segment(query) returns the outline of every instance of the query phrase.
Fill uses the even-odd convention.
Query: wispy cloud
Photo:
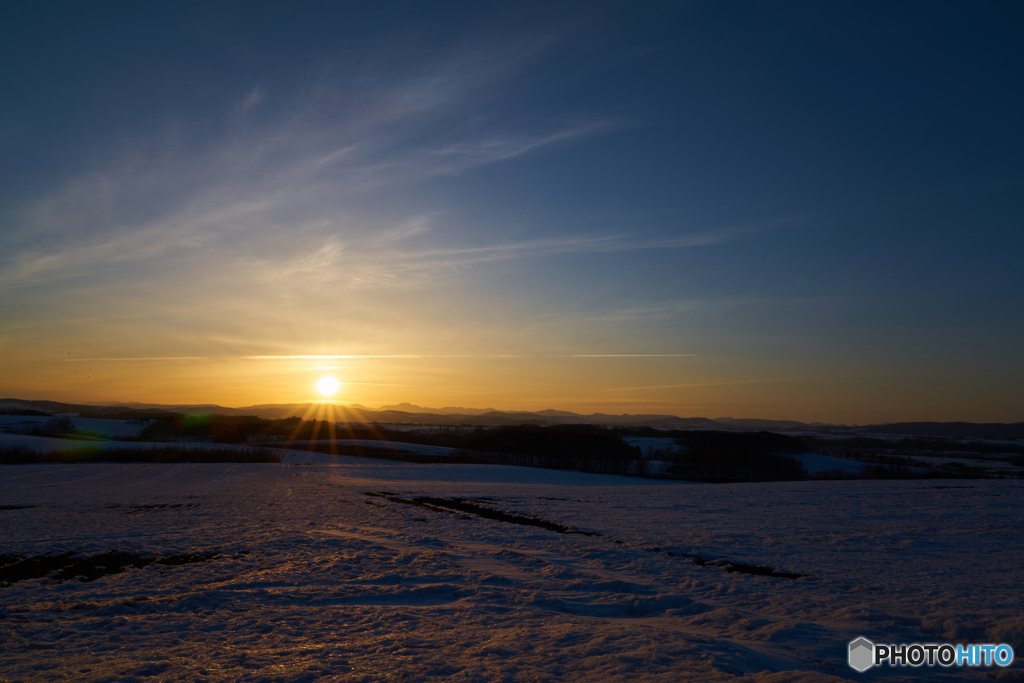
[[[488,138],[456,144],[427,152],[437,159],[438,165],[433,169],[433,173],[457,173],[473,167],[511,159],[545,147],[577,141],[585,138],[610,132],[627,124],[623,121],[608,118],[578,123],[570,123],[552,130],[514,136]]]
[[[510,354],[344,354],[322,355],[264,355],[242,356],[236,359],[250,361],[296,361],[319,360],[359,360],[382,359],[496,359],[597,358],[671,358],[696,357],[698,354],[567,354],[545,355]],[[160,357],[107,357],[85,358],[65,358],[64,362],[72,363],[89,362],[193,361],[212,360],[208,356],[164,356]],[[339,369],[333,368],[321,367],[315,369]],[[663,388],[661,387],[634,387],[639,388]],[[232,359],[235,357],[224,357],[221,359]],[[674,386],[692,386],[690,385],[670,385]]]
[[[187,361],[206,360],[206,357],[192,356],[171,356],[167,357],[117,357],[95,358],[83,358],[65,359],[65,362],[126,362],[149,361]]]
[[[399,220],[370,217],[356,206],[385,189],[413,185],[439,175],[454,174],[604,133],[627,124],[625,120],[589,115],[545,122],[504,118],[500,133],[466,114],[490,105],[505,84],[524,70],[557,39],[549,33],[488,43],[469,43],[453,47],[447,54],[400,71],[384,69],[385,59],[361,79],[347,80],[324,75],[270,122],[236,121],[225,111],[226,135],[181,143],[178,136],[154,135],[176,141],[128,146],[105,163],[30,203],[0,241],[0,285],[34,284],[115,267],[120,264],[161,259],[177,250],[201,247],[209,251],[230,236],[233,260],[264,265],[273,261],[278,278],[320,272],[336,266],[341,249],[351,249],[359,267],[349,268],[352,282],[379,282],[388,275],[371,271],[364,252],[378,254],[383,243],[397,244],[427,232],[429,221],[418,214]],[[267,103],[264,86],[252,88],[237,105],[243,114]],[[291,234],[291,253],[273,246],[273,257],[261,257],[258,252],[285,231]],[[477,259],[495,258],[497,253],[530,250],[525,246],[498,246]],[[385,253],[398,261],[396,269],[409,270],[410,254]],[[320,242],[312,255],[306,247]]]
[[[784,226],[793,223],[795,219],[779,219],[779,220],[691,233],[659,239],[637,239],[621,234],[556,238],[541,238],[477,247],[456,247],[410,252],[399,252],[383,254],[382,259],[387,261],[386,266],[398,271],[407,271],[452,268],[520,258],[538,257],[572,253],[608,253],[660,249],[680,249],[724,244],[746,235]]]
[[[631,125],[627,117],[596,112],[569,112],[542,118],[503,112],[510,97],[504,92],[564,37],[555,29],[517,36],[468,40],[424,61],[407,54],[408,63],[396,69],[393,54],[383,50],[377,59],[365,59],[354,77],[347,62],[327,63],[305,88],[276,88],[271,99],[264,83],[249,89],[234,105],[242,117],[224,112],[226,131],[219,137],[190,139],[177,133],[158,133],[149,144],[127,146],[112,159],[31,203],[0,245],[0,286],[55,285],[61,279],[101,272],[112,278],[126,264],[183,258],[182,270],[203,278],[212,261],[219,273],[236,270],[236,279],[261,280],[278,288],[318,281],[377,287],[439,276],[479,264],[571,253],[601,253],[707,246],[726,243],[765,226],[725,227],[658,239],[635,238],[623,233],[550,237],[467,247],[445,229],[443,214],[378,210],[416,184],[602,135]],[[247,117],[259,106],[260,117]]]
[[[189,130],[187,119],[173,132],[153,130],[152,138],[120,147],[105,160],[26,204],[17,219],[0,234],[0,314],[14,310],[25,319],[45,310],[51,336],[123,341],[114,352],[99,342],[88,346],[92,362],[202,362],[237,358],[244,353],[285,353],[297,349],[348,349],[354,351],[404,351],[412,333],[423,350],[552,349],[600,350],[601,346],[564,343],[539,327],[565,327],[577,313],[561,310],[562,320],[540,319],[546,302],[534,302],[521,327],[490,311],[461,315],[458,306],[475,306],[489,294],[481,279],[490,264],[584,254],[696,248],[724,244],[773,225],[715,226],[653,239],[643,225],[586,231],[525,229],[502,240],[499,225],[472,225],[471,212],[431,190],[451,184],[453,176],[576,143],[633,125],[627,114],[594,110],[530,113],[515,104],[526,74],[559,39],[551,32],[499,41],[464,43],[439,56],[393,66],[391,55],[362,61],[354,73],[349,64],[330,64],[294,87],[280,82],[246,83],[223,109],[223,131],[213,134]],[[682,357],[689,354],[473,355],[371,354],[322,357],[341,360],[419,358],[579,358]],[[631,349],[617,339],[603,348]],[[160,345],[152,346],[153,330],[159,330]],[[646,344],[636,349],[679,347]]]
[[[264,94],[261,88],[255,87],[247,94],[241,106],[241,110],[244,116],[251,109],[264,100]]]
[[[782,378],[758,380],[714,382],[691,383],[627,387],[609,388],[599,390],[602,391],[624,391],[660,389],[681,388],[715,386],[721,386],[744,385],[785,382],[800,381],[805,381],[813,378],[805,377],[794,377],[790,378]]]

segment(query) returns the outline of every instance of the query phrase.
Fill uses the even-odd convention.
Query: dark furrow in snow
[[[83,582],[95,581],[109,574],[118,574],[130,567],[140,569],[154,562],[167,566],[176,566],[209,561],[219,556],[217,552],[174,555],[161,558],[155,556],[123,551],[113,551],[88,557],[70,551],[58,554],[45,554],[24,558],[13,556],[3,556],[4,561],[13,557],[15,561],[0,565],[0,585],[8,586],[21,581],[47,577],[56,582],[63,581],[78,577]]]
[[[496,510],[472,503],[463,498],[441,498],[422,496],[411,499],[406,499],[391,495],[386,492],[363,492],[368,496],[384,498],[395,503],[425,507],[429,509],[451,513],[455,512],[472,513],[484,518],[515,524],[543,528],[563,534],[576,534],[588,536],[600,536],[599,532],[590,532],[576,529],[560,524],[543,520],[530,516]]]
[[[472,513],[484,518],[510,523],[543,528],[566,534],[577,534],[589,536],[604,536],[598,532],[577,530],[562,524],[550,522],[531,516],[505,512],[474,504],[463,498],[456,497],[446,498],[419,496],[411,499],[401,498],[388,491],[373,492],[367,491],[365,495],[373,497],[384,498],[390,502],[423,507],[437,511],[451,513],[457,512]],[[718,566],[728,573],[739,573],[795,580],[810,575],[805,573],[779,571],[765,565],[753,565],[730,561],[723,558],[708,560],[692,554],[677,554],[669,552],[668,556],[688,559],[699,566]],[[645,548],[647,552],[659,553],[661,548]],[[425,518],[419,518],[413,521],[427,522]],[[612,541],[618,544],[622,541]]]

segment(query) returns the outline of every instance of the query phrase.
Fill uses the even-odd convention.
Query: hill
[[[549,409],[533,412],[448,407],[435,410],[407,403],[385,406],[376,410],[357,404],[310,403],[264,404],[236,408],[209,404],[177,405],[113,402],[101,404],[70,404],[53,401],[4,398],[0,400],[0,413],[33,410],[51,414],[71,413],[84,418],[129,419],[153,418],[175,414],[191,415],[214,414],[229,416],[255,416],[267,419],[281,419],[294,416],[348,422],[486,427],[522,425],[548,426],[582,424],[674,430],[716,430],[895,435],[990,439],[1024,439],[1024,423],[914,422],[852,426],[780,420],[689,417],[656,414],[618,415],[599,413],[583,415],[567,411]]]

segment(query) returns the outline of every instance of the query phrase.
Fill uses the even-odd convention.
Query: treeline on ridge
[[[339,426],[334,422],[323,420],[305,420],[299,417],[292,417],[280,419],[267,419],[254,416],[231,416],[218,414],[196,415],[173,414],[156,418],[143,428],[133,440],[149,441],[176,440],[201,440],[231,444],[276,440],[299,441],[334,438],[350,438],[382,440],[382,433],[387,433],[387,440],[399,441],[403,432],[375,428]]]
[[[1024,447],[1014,442],[993,442],[982,440],[965,441],[958,438],[944,437],[906,437],[890,440],[859,436],[844,438],[824,438],[812,435],[801,435],[798,439],[814,452],[835,455],[841,458],[848,453],[875,452],[895,454],[952,453],[999,454],[1012,454],[1024,456]]]
[[[500,464],[623,475],[628,474],[642,456],[641,450],[624,442],[616,435],[599,427],[579,425],[542,427],[531,425],[521,425],[482,429],[447,435],[444,441],[459,441],[457,456],[476,458],[489,464]]]
[[[798,439],[770,432],[682,431],[660,431],[648,428],[610,428],[594,425],[512,426],[438,429],[426,431],[404,431],[377,425],[336,424],[332,422],[294,418],[271,420],[250,416],[192,416],[176,415],[155,419],[139,433],[138,440],[206,440],[223,443],[263,443],[287,446],[291,443],[335,439],[350,439],[438,446],[456,449],[455,456],[447,461],[513,465],[614,474],[650,474],[650,469],[640,449],[625,442],[622,437],[639,436],[674,439],[679,448],[663,452],[658,456],[668,462],[667,476],[707,481],[749,481],[806,479],[806,468],[790,455],[808,450]],[[364,455],[371,457],[390,457],[386,452],[368,448]],[[391,454],[400,459],[432,461],[436,458]],[[313,450],[337,451],[322,443]]]
[[[769,481],[806,479],[808,475],[806,466],[792,454],[804,453],[807,449],[800,441],[789,436],[768,432],[732,432],[712,430],[683,432],[674,439],[679,448],[672,458],[670,473],[680,478],[703,481]]]
[[[623,441],[617,430],[585,425],[547,427],[521,426],[474,430],[466,434],[457,455],[463,458],[475,457],[481,462],[616,474],[650,474],[649,463],[638,448]],[[804,446],[791,437],[767,432],[741,433],[708,430],[704,431],[680,432],[675,439],[677,449],[662,451],[654,457],[667,459],[669,466],[665,474],[675,478],[706,482],[795,480],[807,478],[807,471],[803,464],[790,454],[806,452]]]

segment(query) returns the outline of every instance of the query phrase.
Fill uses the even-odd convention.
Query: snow
[[[450,456],[455,449],[447,447],[368,439],[349,439],[339,438],[337,439],[288,441],[291,446],[298,448],[312,444],[329,446],[333,443],[339,446],[357,446],[408,452],[417,454],[438,456],[443,457]]]
[[[662,449],[679,450],[674,438],[644,437],[622,437],[622,440],[631,445],[639,447],[645,456],[650,455],[653,451]]]
[[[805,465],[809,474],[818,474],[824,472],[839,470],[839,471],[857,473],[864,467],[864,463],[837,457],[813,453],[805,453],[792,455]]]
[[[38,416],[0,415],[0,434],[26,431],[30,431],[34,428],[40,427],[51,418]]]
[[[559,487],[569,486],[586,487],[634,487],[665,486],[665,482],[659,480],[524,467],[512,467],[497,465],[421,465],[385,460],[294,451],[281,451],[283,464],[342,464],[347,475],[355,479],[379,483],[383,486],[388,483],[407,482],[473,483],[502,485],[509,484],[536,484]]]
[[[335,456],[335,462],[310,464],[30,465],[0,467],[0,506],[34,506],[0,510],[0,553],[32,554],[73,551],[86,557],[118,548],[158,556],[218,552],[215,560],[178,566],[149,565],[87,582],[28,579],[0,589],[0,680],[199,680],[704,681],[947,680],[986,680],[987,669],[881,669],[859,676],[845,665],[846,643],[860,635],[877,642],[1008,642],[1024,653],[1024,595],[1020,590],[1024,489],[1017,481],[836,481],[703,485],[502,466],[415,464]],[[600,535],[569,534],[403,503],[419,496],[471,499],[488,508],[539,518]],[[729,562],[808,574],[796,580],[727,572]],[[287,457],[321,457],[292,451]],[[701,567],[688,555],[711,561]]]
[[[108,436],[135,436],[147,425],[136,422],[118,420],[83,418],[72,418],[76,426],[76,430],[82,431],[91,432]]]
[[[808,473],[812,475],[835,470],[856,473],[863,467],[863,463],[841,458],[813,453],[806,453],[792,455],[806,466]],[[673,438],[644,437],[623,437],[623,441],[640,448],[645,456],[649,456],[652,452],[666,448],[674,450],[678,448]],[[665,462],[657,464],[664,470],[672,463]]]
[[[9,447],[27,447],[38,451],[59,450],[67,450],[73,448],[80,448],[95,444],[79,440],[71,440],[48,437],[42,437],[22,434],[0,433],[0,448]],[[148,444],[150,448],[154,444]]]
[[[38,451],[46,451],[55,450],[62,451],[86,448],[149,449],[171,446],[178,447],[219,448],[250,448],[254,446],[245,444],[240,445],[205,442],[147,442],[119,441],[99,439],[88,439],[44,437],[20,434],[10,434],[0,433],[0,448],[14,446],[28,447]]]
[[[1016,473],[1023,470],[1011,464],[1009,457],[1000,459],[987,456],[928,456],[915,455],[910,456],[915,460],[923,462],[933,467],[954,464],[959,464],[974,468],[986,470],[993,472]]]
[[[841,458],[813,453],[805,453],[792,455],[804,464],[811,475],[836,470],[855,473],[860,472],[864,463]],[[668,448],[674,450],[678,448],[673,438],[642,437],[623,437],[624,441],[632,445],[640,447],[644,455],[648,456],[655,451]],[[668,468],[672,463],[669,462],[651,461],[663,470]]]
[[[118,420],[72,417],[76,430],[94,433],[110,437],[117,436],[135,436],[146,426],[137,422]],[[29,430],[35,425],[40,426],[51,418],[39,416],[22,416],[0,415],[0,429]]]
[[[422,433],[431,433],[460,428],[456,427],[413,424],[402,424],[356,423],[364,427],[387,429],[393,431],[398,431]],[[347,423],[335,423],[343,429]]]

